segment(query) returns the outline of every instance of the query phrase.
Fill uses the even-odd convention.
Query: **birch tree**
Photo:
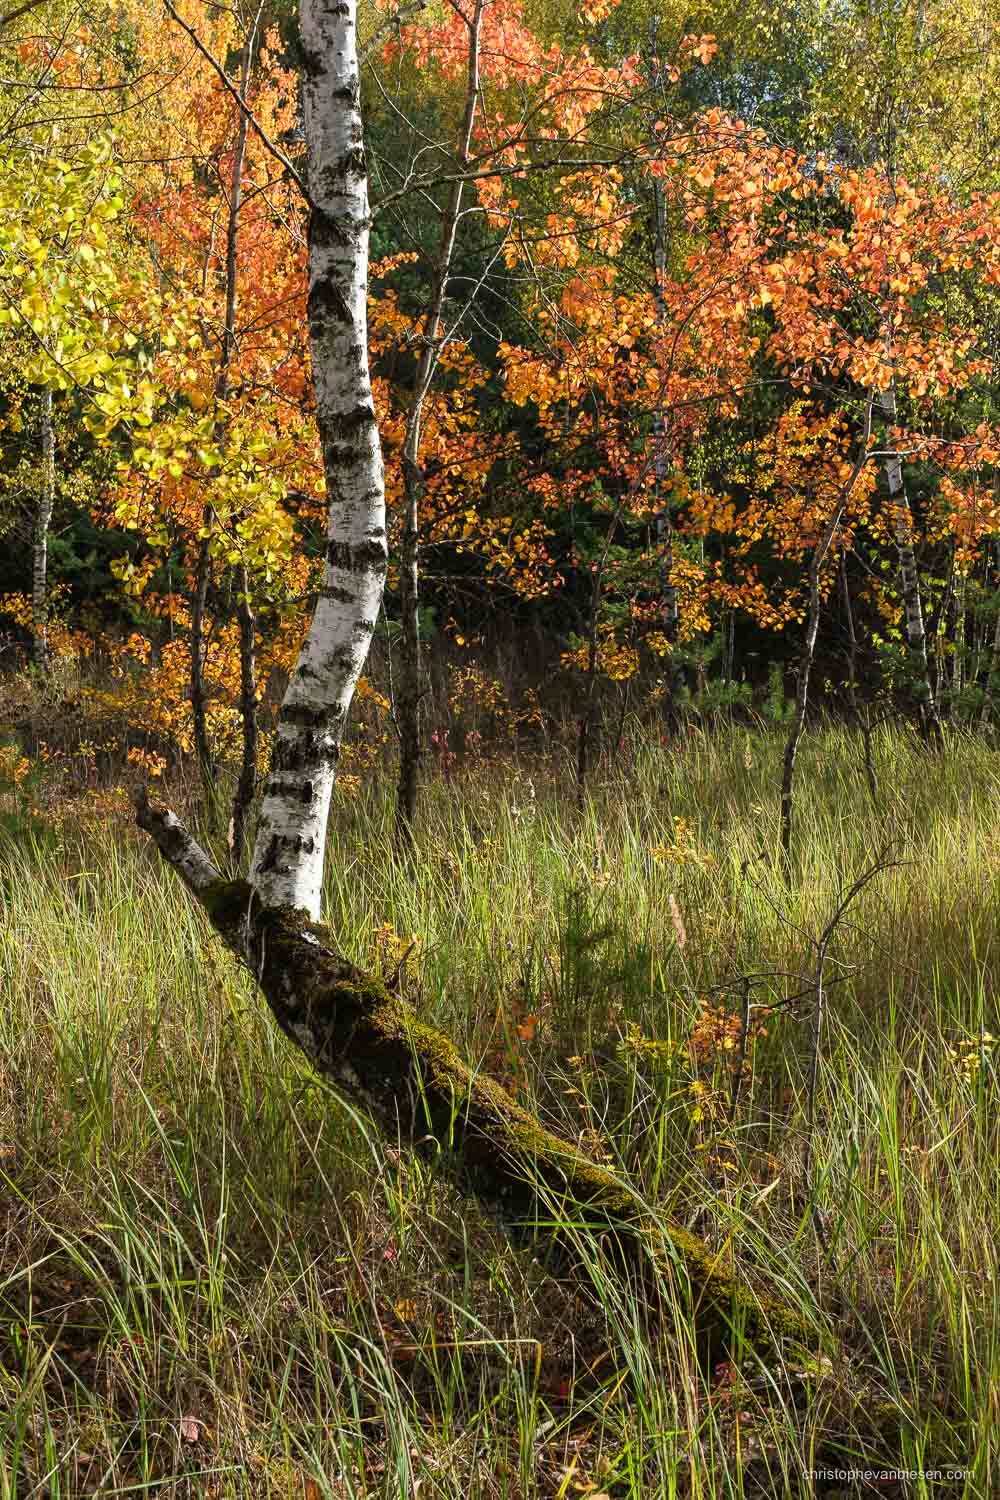
[[[327,817],[345,719],[370,644],[384,588],[387,562],[383,466],[368,364],[366,316],[369,210],[359,91],[355,0],[302,0],[300,19],[311,216],[309,236],[309,322],[315,395],[329,506],[326,573],[311,625],[283,702],[249,882],[226,882],[174,813],[139,793],[137,819],[204,907],[218,933],[254,975],[280,1028],[322,1072],[393,1133],[444,1163],[509,1227],[548,1224],[547,1233],[568,1248],[583,1217],[587,1227],[610,1232],[611,1252],[634,1274],[656,1267],[687,1282],[709,1347],[725,1342],[735,1321],[746,1340],[767,1349],[783,1335],[808,1339],[803,1322],[774,1299],[756,1295],[703,1244],[678,1226],[664,1226],[625,1182],[544,1127],[495,1082],[467,1068],[448,1039],[423,1023],[398,996],[340,956],[330,932],[319,925]]]

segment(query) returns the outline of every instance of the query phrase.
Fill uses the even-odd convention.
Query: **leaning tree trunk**
[[[251,971],[283,1033],[306,1053],[316,1070],[373,1113],[388,1131],[447,1165],[510,1227],[525,1226],[570,1249],[581,1224],[606,1234],[609,1251],[629,1273],[645,1272],[659,1260],[666,1275],[688,1284],[709,1351],[736,1326],[753,1346],[768,1350],[784,1336],[807,1342],[811,1334],[801,1318],[773,1298],[755,1295],[726,1265],[726,1258],[678,1227],[665,1228],[626,1184],[543,1126],[496,1083],[465,1066],[450,1040],[420,1021],[406,1004],[339,954],[330,933],[312,920],[319,911],[328,808],[344,719],[371,640],[384,585],[386,561],[382,462],[367,361],[366,303],[368,210],[355,33],[356,0],[302,0],[301,21],[311,195],[309,315],[316,400],[330,508],[327,574],[311,627],[285,697],[249,883],[226,882],[174,815],[139,794],[137,819],[201,903],[217,931]]]
[[[32,658],[37,666],[44,669],[48,658],[47,626],[48,622],[48,585],[47,576],[49,532],[54,505],[55,487],[55,452],[52,389],[44,388],[41,399],[40,431],[42,471],[39,501],[35,519],[33,543],[32,596]]]
[[[913,544],[913,519],[904,479],[901,459],[898,451],[886,451],[883,461],[887,484],[890,510],[900,568],[900,580],[905,616],[905,632],[910,655],[910,665],[915,678],[915,694],[920,716],[921,731],[926,741],[935,742],[940,739],[941,729],[935,696],[931,684],[918,569]],[[891,384],[881,393],[881,407],[888,429],[896,420],[895,386]]]
[[[225,881],[173,814],[140,796],[137,819],[199,899],[218,933],[250,970],[283,1033],[304,1051],[317,1071],[366,1108],[388,1135],[450,1170],[464,1189],[476,1195],[513,1239],[543,1235],[561,1264],[577,1259],[580,1232],[606,1236],[609,1260],[634,1283],[652,1292],[657,1284],[677,1282],[693,1301],[701,1350],[710,1360],[731,1343],[735,1329],[748,1346],[770,1353],[786,1338],[797,1344],[812,1342],[806,1322],[777,1298],[752,1292],[727,1264],[727,1257],[681,1227],[664,1223],[624,1181],[548,1129],[492,1079],[467,1067],[449,1038],[418,1019],[412,1007],[338,953],[329,930],[311,922],[299,910],[266,908],[251,884]]]

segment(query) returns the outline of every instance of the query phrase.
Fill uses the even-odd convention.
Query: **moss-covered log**
[[[798,1344],[811,1342],[808,1326],[780,1300],[756,1294],[699,1238],[652,1215],[636,1193],[579,1149],[546,1128],[491,1078],[470,1069],[447,1036],[421,1021],[403,1000],[337,952],[329,931],[291,910],[263,909],[249,883],[223,881],[174,815],[141,799],[138,819],[195,893],[219,934],[252,972],[281,1030],[306,1054],[317,1071],[369,1111],[391,1138],[440,1158],[512,1234],[540,1232],[567,1250],[581,1229],[607,1236],[608,1253],[634,1279],[647,1281],[657,1266],[688,1281],[702,1343],[711,1352],[728,1343],[729,1328],[739,1325],[746,1343],[767,1352],[787,1338]]]

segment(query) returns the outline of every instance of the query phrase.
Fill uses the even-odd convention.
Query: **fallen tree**
[[[809,1326],[778,1299],[755,1294],[730,1268],[725,1257],[677,1225],[664,1224],[626,1183],[549,1129],[489,1077],[471,1070],[448,1037],[420,1020],[404,1000],[337,952],[330,932],[296,909],[263,907],[252,884],[225,880],[174,814],[139,794],[136,819],[201,903],[217,932],[252,974],[282,1032],[306,1054],[316,1071],[368,1111],[392,1140],[439,1159],[515,1238],[543,1234],[564,1260],[573,1257],[580,1232],[604,1237],[607,1256],[631,1281],[652,1291],[656,1281],[674,1282],[690,1295],[701,1346],[712,1355],[730,1343],[731,1330],[760,1352],[773,1351],[785,1339],[810,1343]]]
[[[284,698],[248,881],[227,881],[172,811],[139,795],[137,820],[202,905],[215,928],[256,980],[278,1024],[324,1077],[371,1112],[391,1135],[440,1158],[509,1230],[546,1234],[555,1246],[573,1250],[581,1231],[599,1233],[619,1271],[647,1284],[661,1272],[666,1285],[687,1282],[704,1346],[713,1350],[737,1329],[748,1344],[768,1350],[784,1337],[807,1343],[811,1331],[778,1299],[756,1296],[707,1245],[678,1226],[664,1225],[629,1186],[545,1127],[490,1078],[470,1070],[448,1038],[420,1021],[404,1001],[340,955],[329,932],[318,924],[328,813],[343,727],[380,608],[387,562],[382,461],[368,366],[366,308],[369,216],[355,28],[356,0],[302,0],[300,14],[310,207],[309,314],[314,386],[329,505],[328,542],[324,582],[304,645]]]

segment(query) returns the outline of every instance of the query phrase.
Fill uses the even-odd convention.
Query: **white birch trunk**
[[[387,558],[383,466],[369,373],[366,306],[370,217],[360,103],[355,0],[301,0],[300,29],[304,54],[303,87],[311,216],[309,236],[309,315],[313,377],[328,496],[328,547],[324,582],[312,623],[283,701],[252,863],[251,881],[265,907],[294,907],[319,916],[327,820],[341,738],[351,700],[369,650],[384,588]]]
[[[225,880],[170,809],[152,803],[142,788],[136,798],[137,821],[198,898],[217,931],[254,974],[278,1025],[315,1067],[399,1139],[456,1170],[463,1187],[474,1191],[512,1233],[551,1221],[554,1246],[572,1267],[579,1258],[579,1214],[607,1248],[609,1270],[619,1269],[632,1287],[648,1286],[650,1307],[659,1317],[663,1290],[687,1283],[698,1320],[698,1354],[709,1368],[738,1327],[740,1347],[771,1349],[777,1336],[805,1346],[812,1330],[789,1306],[748,1290],[709,1247],[678,1225],[651,1223],[648,1206],[617,1177],[547,1129],[495,1082],[466,1066],[448,1038],[421,1023],[402,999],[339,955],[322,929],[300,918],[318,914],[328,807],[344,719],[369,646],[384,585],[386,557],[382,463],[368,370],[366,316],[368,209],[358,96],[354,0],[301,0],[310,191],[314,206],[310,230],[310,319],[314,383],[329,495],[330,521],[326,582],[281,710],[278,737],[249,884]],[[567,1236],[560,1231],[567,1202],[574,1208]]]
[[[40,431],[41,444],[42,478],[38,508],[36,513],[33,544],[32,595],[32,657],[37,666],[45,667],[48,656],[47,633],[48,609],[47,576],[48,540],[55,495],[55,455],[52,389],[47,388],[42,392]]]

